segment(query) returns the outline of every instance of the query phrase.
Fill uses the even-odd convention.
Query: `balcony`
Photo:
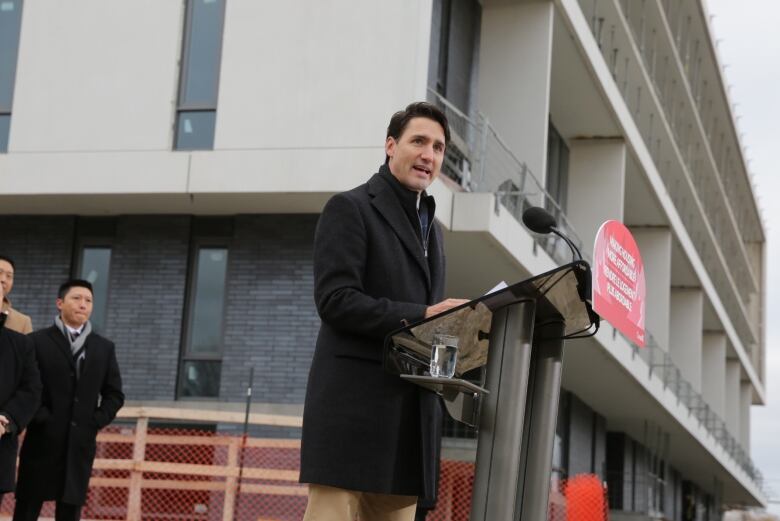
[[[763,231],[750,184],[742,168],[741,147],[735,135],[730,110],[723,102],[725,94],[716,90],[720,85],[720,72],[705,51],[710,38],[700,20],[703,14],[684,11],[692,8],[689,2],[666,2],[662,5],[660,0],[579,0],[579,4],[616,84],[634,120],[667,190],[734,327],[747,352],[752,352],[755,369],[760,373],[762,327],[760,305],[761,264],[749,250],[750,244],[763,242]]]
[[[493,194],[496,213],[503,208],[519,221],[524,209],[536,205],[543,205],[554,214],[560,226],[581,250],[583,245],[570,221],[557,203],[544,189],[538,179],[525,163],[515,156],[483,115],[466,115],[446,99],[433,91],[429,91],[430,100],[444,110],[450,123],[452,138],[448,145],[442,172],[465,192]],[[633,358],[640,358],[646,365],[648,378],[657,377],[662,380],[664,390],[668,389],[675,395],[678,404],[682,404],[697,422],[758,487],[762,487],[763,477],[745,450],[729,431],[725,423],[685,378],[668,353],[658,345],[651,332],[646,331],[646,348],[641,348],[624,338],[631,346]],[[558,237],[536,236],[534,248],[541,248],[559,265],[571,261],[571,251]],[[473,437],[473,431],[454,428],[446,434],[460,437]],[[582,252],[585,257],[590,257],[588,250]]]

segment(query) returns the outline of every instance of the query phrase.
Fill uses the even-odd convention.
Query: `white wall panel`
[[[478,102],[479,106],[514,154],[529,167],[538,180],[544,183],[547,151],[547,135],[549,115],[554,6],[553,2],[529,2],[510,5],[487,5],[483,7],[480,49],[480,72],[478,90]]]
[[[389,117],[410,102],[425,98],[431,13],[431,1],[406,0],[392,3],[360,0],[271,2],[251,0],[232,0],[227,3],[215,142],[215,149],[255,148],[370,147],[382,146]],[[385,158],[380,154],[377,165]]]
[[[631,231],[639,248],[645,269],[646,287],[646,315],[645,326],[647,331],[652,334],[659,347],[668,352],[669,348],[669,329],[670,313],[672,240],[671,231],[666,228],[642,228],[632,227]]]
[[[73,1],[40,0],[25,2],[22,26],[9,151],[97,151],[170,150],[178,79],[178,60],[180,51],[183,1],[139,0],[131,2],[116,0],[87,0]]]
[[[727,339],[725,334],[721,332],[707,332],[703,334],[702,359],[702,395],[705,400],[719,417],[725,420],[726,416],[726,367]]]
[[[702,366],[702,336],[703,314],[703,292],[696,288],[673,288],[671,293],[670,316],[670,355],[684,377],[691,385],[696,392],[701,392]]]

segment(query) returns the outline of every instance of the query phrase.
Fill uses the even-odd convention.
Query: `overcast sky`
[[[742,140],[751,173],[755,176],[756,191],[768,236],[767,268],[768,272],[767,291],[767,406],[752,406],[752,457],[762,471],[775,499],[780,500],[780,322],[780,227],[780,174],[778,164],[778,152],[780,148],[780,26],[780,0],[705,0],[710,14],[715,38],[719,40],[718,51],[725,68],[726,83],[733,86],[730,90],[731,101],[736,105],[735,113],[738,117],[738,130],[744,134]],[[780,515],[780,505],[774,503],[768,510]]]

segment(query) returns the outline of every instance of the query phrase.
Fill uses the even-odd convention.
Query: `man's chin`
[[[418,178],[417,180],[416,178],[414,185],[416,190],[421,192],[422,191],[426,190],[430,185],[431,184],[431,180],[427,178]]]

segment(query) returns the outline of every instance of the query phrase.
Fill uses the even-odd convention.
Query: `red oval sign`
[[[593,288],[593,310],[625,335],[633,342],[641,347],[645,347],[645,296],[646,292],[644,266],[636,243],[628,228],[618,221],[612,220],[603,223],[597,234],[594,247]]]

